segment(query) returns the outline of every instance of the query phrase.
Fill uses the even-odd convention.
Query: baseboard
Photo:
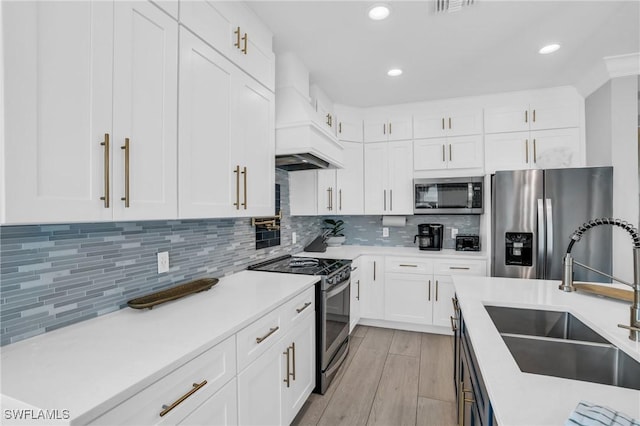
[[[454,335],[450,327],[446,327],[440,326],[406,323],[394,321],[361,318],[358,322],[358,325],[369,326],[401,330],[447,335]]]

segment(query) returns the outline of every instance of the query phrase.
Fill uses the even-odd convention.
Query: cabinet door
[[[115,2],[114,44],[114,86],[113,171],[114,219],[121,220],[152,219],[168,219],[177,217],[177,143],[178,23],[149,2]],[[128,151],[124,148],[127,139],[129,143]],[[130,164],[125,163],[128,154]]]
[[[447,127],[448,123],[444,112],[433,112],[431,113],[423,113],[415,114],[413,118],[413,130],[415,139],[438,137],[444,137],[446,134],[448,129]]]
[[[275,206],[275,142],[274,95],[243,73],[239,73],[237,91],[235,99],[237,107],[232,109],[232,114],[236,114],[232,121],[232,164],[239,164],[241,168],[240,191],[241,206],[235,213],[240,216],[269,216],[274,214]]]
[[[413,127],[412,116],[397,116],[389,119],[388,121],[387,130],[388,140],[391,141],[409,140],[413,139]]]
[[[388,140],[388,124],[386,119],[376,120],[368,119],[364,121],[363,130],[364,128],[364,142],[384,142]]]
[[[234,23],[236,13],[232,5],[227,2],[201,1],[180,1],[180,18],[181,24],[185,26],[221,53],[227,55],[231,52],[231,48],[236,38]]]
[[[417,324],[431,324],[432,318],[432,302],[434,290],[434,284],[432,279],[432,275],[410,274],[400,274],[394,273],[385,275],[385,290],[384,294],[385,320],[403,322]]]
[[[343,142],[344,168],[336,170],[336,178],[337,198],[336,203],[337,209],[334,214],[349,215],[362,215],[364,212],[364,165],[363,143]]]
[[[318,213],[317,205],[318,201],[318,195],[317,170],[305,170],[288,172],[289,180],[290,214],[293,216],[316,216]]]
[[[289,345],[290,367],[290,387],[285,389],[286,396],[285,403],[285,413],[284,424],[289,424],[300,410],[315,387],[315,380],[316,376],[315,371],[315,317],[311,314],[305,321],[297,326],[290,334],[290,339],[285,338],[284,343]]]
[[[455,295],[455,290],[451,276],[445,275],[435,275],[434,278],[435,285],[433,297],[433,325],[448,327],[451,327],[451,322],[450,317],[455,315],[454,314],[452,299]]]
[[[233,173],[240,164],[232,163],[230,142],[231,132],[231,103],[233,75],[238,72],[234,65],[224,58],[213,49],[188,31],[181,29],[180,38],[180,58],[179,131],[179,217],[186,218],[228,217],[236,213],[236,190],[240,177]]]
[[[531,105],[530,116],[530,130],[536,130],[576,127],[579,127],[579,103],[576,101],[568,102],[563,102],[535,103]]]
[[[331,215],[338,213],[338,206],[336,202],[337,198],[336,177],[336,171],[332,168],[327,170],[317,170],[317,183],[318,181],[317,198],[318,214]]]
[[[577,167],[583,165],[580,154],[579,131],[576,127],[569,129],[548,130],[531,132],[530,137],[530,155],[532,167],[541,169],[552,168],[558,168]]]
[[[233,426],[238,424],[237,395],[237,383],[235,377],[215,394],[206,401],[178,424],[186,426],[213,425],[211,426]]]
[[[473,136],[467,136],[451,137],[447,139],[448,145],[448,168],[451,169],[474,168],[479,168],[483,167],[482,135],[475,135]]]
[[[384,287],[384,256],[366,256],[361,259],[362,270],[360,294],[360,312],[362,318],[375,319],[384,319],[384,306],[385,302],[384,298],[385,294]]]
[[[285,381],[286,365],[286,346],[282,340],[264,353],[245,369],[238,374],[238,420],[240,425],[285,425],[283,409],[283,396],[286,385]]]
[[[448,157],[446,140],[444,137],[439,139],[423,139],[414,141],[414,158],[413,162],[414,170],[418,171],[431,170],[446,169],[447,165],[446,161]]]
[[[390,142],[388,145],[388,171],[387,175],[388,181],[388,199],[387,212],[393,214],[413,214],[413,174],[412,170],[413,158],[412,141],[403,141],[399,142]]]
[[[518,104],[500,107],[486,108],[484,112],[484,127],[485,133],[498,133],[505,132],[528,131],[530,122],[532,118],[529,114],[529,108],[527,104]]]
[[[8,223],[39,223],[111,220],[113,211],[99,198],[105,196],[105,184],[110,185],[105,173],[105,156],[112,156],[100,145],[108,133],[111,137],[112,115],[112,98],[113,4],[106,2],[2,2],[3,15],[2,26],[5,58],[12,58],[4,63],[5,114],[4,123],[4,174],[6,189],[3,222]]]
[[[471,110],[461,110],[451,111],[445,121],[446,126],[448,131],[447,136],[477,135],[482,134],[482,128],[483,118],[482,109],[473,109]]]
[[[359,142],[363,142],[363,124],[362,120],[352,119],[348,117],[344,116],[338,117],[337,131],[337,135],[338,139],[342,141]]]
[[[350,296],[350,333],[358,323],[360,319],[360,291],[361,283],[362,271],[359,260],[355,260],[352,264]]]
[[[518,132],[514,133],[506,133],[485,135],[485,169],[488,174],[499,170],[520,170],[529,168],[529,132]]]
[[[387,198],[386,177],[388,172],[387,143],[373,143],[364,145],[364,210],[365,214],[383,214],[387,213]]]

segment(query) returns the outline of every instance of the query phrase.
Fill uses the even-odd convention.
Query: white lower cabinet
[[[387,273],[385,277],[385,320],[413,323],[416,324],[430,324],[432,316],[431,288],[432,284],[432,280],[430,275],[415,274],[407,274]]]
[[[360,292],[360,314],[362,318],[375,319],[384,319],[384,278],[384,256],[361,256],[361,263],[362,270]]]
[[[455,290],[452,278],[450,275],[434,275],[435,294],[434,295],[432,313],[432,321],[433,325],[442,326],[450,326],[450,319],[453,314],[453,310],[452,299],[455,294]]]
[[[352,332],[360,319],[360,313],[361,309],[360,304],[360,292],[362,277],[361,261],[359,257],[353,260],[351,267],[351,273],[350,280],[351,278],[350,297],[350,309],[349,313],[350,319],[350,333]]]

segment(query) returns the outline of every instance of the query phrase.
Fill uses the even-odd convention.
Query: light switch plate
[[[296,244],[297,240],[297,236],[296,232],[292,232],[292,244]]]
[[[458,233],[458,229],[452,227],[451,230],[451,238],[454,239],[455,239]]]
[[[382,235],[384,237],[389,237],[389,228],[387,227],[383,227],[382,232],[383,230]]]
[[[158,269],[158,273],[164,273],[169,271],[169,253],[167,252],[159,252],[157,255]]]

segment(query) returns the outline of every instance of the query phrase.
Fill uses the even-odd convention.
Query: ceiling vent
[[[475,0],[435,0],[436,5],[435,12],[438,13],[442,13],[446,12],[450,13],[452,12],[456,12],[460,10],[465,6],[469,6],[474,4]]]

